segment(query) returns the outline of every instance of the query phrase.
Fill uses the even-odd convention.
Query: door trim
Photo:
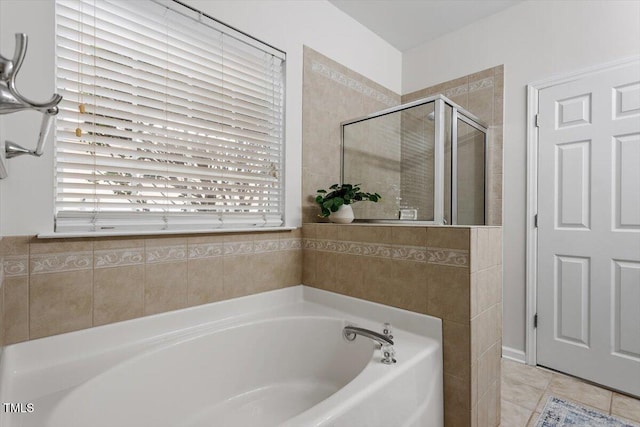
[[[538,129],[536,125],[536,119],[539,109],[539,90],[581,79],[590,75],[640,62],[640,56],[637,55],[590,67],[577,71],[540,80],[527,85],[526,141],[527,147],[526,206],[525,270],[526,314],[525,345],[525,362],[529,365],[537,365],[537,337],[534,325],[534,316],[537,311],[537,262],[538,234],[535,219],[538,209],[537,193],[538,189]]]

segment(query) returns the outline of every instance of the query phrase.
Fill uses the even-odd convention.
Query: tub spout
[[[345,326],[343,330],[343,335],[347,341],[354,341],[358,335],[366,337],[380,344],[383,354],[382,363],[387,364],[391,364],[396,363],[395,354],[393,348],[394,342],[391,335],[380,334],[380,333],[367,329],[353,326]]]

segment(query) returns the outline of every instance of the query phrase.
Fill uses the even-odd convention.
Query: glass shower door
[[[452,160],[456,182],[453,188],[452,201],[453,223],[463,225],[480,225],[485,224],[485,183],[486,133],[464,116],[456,114],[456,124],[454,130],[456,143]]]

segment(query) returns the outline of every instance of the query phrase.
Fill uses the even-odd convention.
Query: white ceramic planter
[[[335,212],[332,212],[329,216],[329,220],[334,223],[345,224],[353,222],[354,218],[354,214],[351,205],[341,205],[339,209]]]

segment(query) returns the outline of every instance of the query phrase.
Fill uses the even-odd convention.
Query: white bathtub
[[[143,318],[9,346],[4,349],[0,363],[0,402],[16,404],[12,409],[24,412],[8,412],[6,404],[0,411],[0,427],[247,427],[276,426],[299,427],[315,426],[348,427],[402,426],[443,427],[443,413],[441,323],[438,319],[301,286]],[[342,338],[342,328],[349,323],[381,332],[384,321],[393,324],[397,364],[382,365],[380,352],[371,340],[360,336],[352,343]]]

